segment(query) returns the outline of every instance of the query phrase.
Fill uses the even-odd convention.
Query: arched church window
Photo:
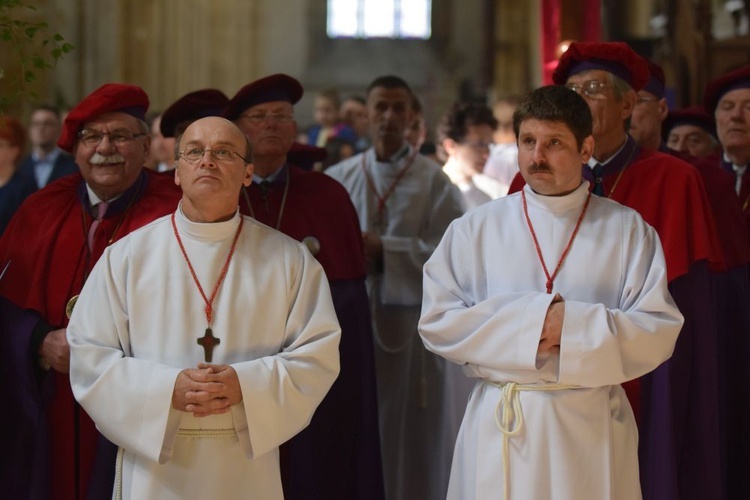
[[[327,19],[327,33],[330,38],[383,38],[406,39],[429,39],[431,35],[431,16],[432,0],[328,0]]]

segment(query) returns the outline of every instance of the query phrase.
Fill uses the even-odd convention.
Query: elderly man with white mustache
[[[66,117],[58,146],[73,154],[80,172],[52,183],[28,198],[16,213],[0,241],[0,268],[8,268],[0,283],[0,294],[22,308],[35,311],[41,319],[35,325],[11,330],[0,340],[0,363],[7,368],[0,376],[0,381],[7,389],[6,408],[13,422],[22,422],[14,436],[25,453],[14,457],[12,464],[0,463],[0,478],[9,478],[20,484],[17,498],[104,498],[110,496],[114,479],[114,447],[99,435],[89,417],[73,400],[69,380],[69,349],[66,339],[66,327],[77,297],[93,266],[108,245],[157,218],[174,211],[181,194],[172,177],[158,174],[143,168],[149,151],[150,139],[144,117],[149,105],[148,95],[136,85],[105,84],[82,100]]]

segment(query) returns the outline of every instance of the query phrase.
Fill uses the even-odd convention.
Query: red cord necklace
[[[212,362],[213,346],[220,344],[220,339],[213,337],[211,326],[213,317],[213,303],[227,273],[229,265],[233,256],[243,225],[244,219],[240,216],[240,221],[229,253],[211,295],[210,300],[206,295],[198,279],[195,271],[186,252],[175,222],[175,216],[176,212],[174,212],[171,217],[174,233],[184,258],[188,266],[194,281],[205,303],[205,313],[207,322],[207,326],[204,337],[198,339],[197,343],[203,347],[206,362]]]
[[[531,221],[528,212],[525,190],[521,190],[522,196],[524,214],[534,242],[537,253],[547,280],[546,285],[546,293],[551,294],[554,280],[559,272],[564,261],[572,246],[574,240],[578,232],[589,204],[592,194],[589,190],[589,192],[576,225],[568,242],[562,254],[552,275],[551,276],[546,266],[538,240]]]
[[[402,179],[413,163],[417,155],[418,151],[415,150],[406,161],[404,167],[400,170],[391,184],[384,194],[380,195],[367,168],[366,161],[366,154],[362,154],[361,166],[367,181],[368,186],[378,200],[378,212],[376,224],[377,226],[381,226],[383,222],[383,213],[385,208],[385,204],[387,200],[394,191],[397,185]]]

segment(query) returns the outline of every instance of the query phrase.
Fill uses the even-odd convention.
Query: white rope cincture
[[[563,384],[531,385],[519,384],[515,382],[499,383],[485,381],[489,384],[502,389],[502,396],[497,403],[494,416],[497,427],[503,434],[503,451],[502,458],[503,464],[504,490],[503,499],[510,500],[510,470],[509,439],[520,434],[524,427],[524,420],[519,393],[523,391],[534,391],[547,392],[579,388],[578,386]]]
[[[113,496],[113,500],[121,500],[122,496],[122,473],[124,452],[124,448],[118,446],[118,451],[116,461],[116,473],[114,483]]]
[[[177,436],[181,437],[202,438],[217,438],[236,437],[237,433],[234,428],[216,429],[189,429],[180,428],[178,431]]]

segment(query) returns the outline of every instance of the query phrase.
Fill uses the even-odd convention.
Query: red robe
[[[282,446],[280,451],[282,480],[285,498],[289,500],[344,499],[378,500],[384,498],[375,384],[373,343],[369,305],[365,284],[366,273],[361,232],[356,211],[346,190],[335,180],[318,172],[309,172],[288,164],[270,185],[253,184],[240,195],[241,212],[300,241],[312,237],[318,242],[319,250],[315,255],[327,274],[335,309],[343,332],[339,346],[341,367],[339,376],[319,407],[308,427]]]
[[[16,213],[0,241],[0,267],[11,261],[7,271],[0,283],[0,294],[23,308],[34,310],[50,325],[59,328],[67,327],[66,303],[80,292],[86,277],[108,244],[157,218],[174,211],[181,196],[172,176],[163,175],[144,169],[136,182],[117,200],[111,203],[95,234],[93,253],[89,255],[86,240],[92,221],[85,184],[80,174],[64,177],[29,197]],[[68,499],[85,497],[95,460],[99,435],[87,414],[75,404],[67,375],[50,370],[45,379],[53,379],[54,388],[42,388],[37,396],[40,410],[46,412],[51,447],[47,450],[39,443],[29,443],[29,448],[36,446],[38,453],[49,453],[52,463],[37,470],[50,469],[51,477],[38,479],[47,483],[52,498]],[[25,373],[33,378],[37,360],[36,353],[29,353],[30,368]],[[55,391],[47,407],[44,391],[49,389]],[[29,342],[28,334],[24,339],[3,339],[3,342]],[[102,473],[114,475],[113,467]]]
[[[741,199],[736,196],[735,185],[735,176],[720,167],[715,156],[701,159],[675,154],[679,158],[691,163],[698,171],[703,179],[711,206],[727,269],[730,269],[750,263],[750,233],[744,219],[750,215],[750,209],[743,214]],[[750,199],[750,175],[747,183],[748,197]]]
[[[714,307],[711,298],[711,282],[708,270],[719,271],[726,269],[721,246],[704,183],[698,171],[689,164],[667,154],[640,148],[623,168],[603,177],[604,193],[624,205],[635,209],[658,233],[665,253],[670,290],[680,310],[685,316],[685,321],[672,358],[648,375],[624,385],[639,424],[640,442],[641,481],[644,499],[674,500],[709,498],[723,488],[719,445],[718,378],[717,356],[718,346]],[[516,192],[525,184],[519,173],[509,191]]]

